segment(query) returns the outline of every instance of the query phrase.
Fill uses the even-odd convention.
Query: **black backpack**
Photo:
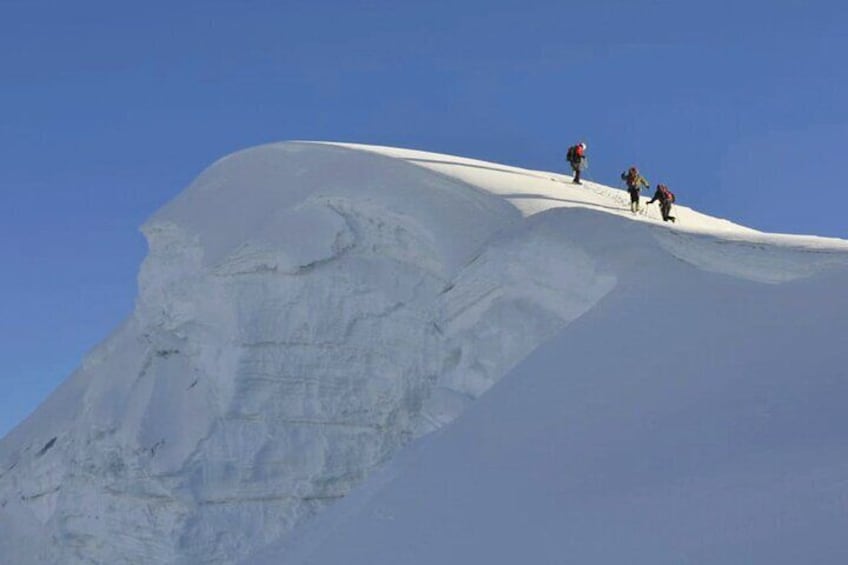
[[[568,162],[573,163],[577,161],[578,161],[577,152],[577,146],[575,145],[570,147],[569,146],[566,157]]]

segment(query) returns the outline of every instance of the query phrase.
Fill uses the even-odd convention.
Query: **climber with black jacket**
[[[660,204],[660,210],[664,221],[671,221],[673,224],[676,220],[676,217],[670,215],[672,203],[676,200],[674,193],[670,191],[666,185],[658,183],[656,191],[653,197],[647,204],[650,204],[658,200]]]

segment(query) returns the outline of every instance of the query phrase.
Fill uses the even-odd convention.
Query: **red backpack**
[[[669,190],[667,186],[663,184],[657,185],[662,195],[662,200],[672,203],[676,202],[676,198],[673,192]]]
[[[572,146],[568,148],[566,158],[568,162],[573,163],[579,163],[584,156],[584,150],[581,144],[577,144]]]

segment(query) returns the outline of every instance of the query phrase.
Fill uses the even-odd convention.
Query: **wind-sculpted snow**
[[[151,250],[140,271],[138,305],[131,319],[88,358],[73,380],[85,382],[83,396],[59,421],[41,422],[38,413],[16,431],[2,450],[3,474],[0,500],[20,500],[42,530],[33,535],[55,541],[63,563],[228,562],[287,531],[341,497],[412,438],[446,424],[540,342],[600,299],[615,282],[577,247],[542,233],[529,237],[520,212],[507,201],[469,184],[393,158],[328,145],[279,144],[246,151],[221,160],[143,227]]]
[[[679,207],[680,226],[662,226],[654,214],[630,216],[622,191],[591,183],[578,188],[557,175],[453,157],[397,149],[310,143],[283,143],[250,149],[221,159],[142,227],[150,248],[139,275],[139,294],[134,314],[86,359],[78,371],[31,417],[0,442],[0,554],[16,563],[232,563],[298,529],[349,493],[416,438],[447,426],[537,347],[601,304],[659,256],[750,280],[783,281],[846,265],[846,242],[764,234]]]
[[[726,274],[744,279],[769,283],[786,282],[845,266],[845,251],[838,247],[830,246],[825,238],[798,237],[769,235],[764,237],[750,236],[743,238],[687,233],[667,230],[656,234],[660,245],[673,255],[704,270]]]

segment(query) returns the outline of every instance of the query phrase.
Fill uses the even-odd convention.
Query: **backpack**
[[[676,200],[674,193],[665,185],[659,185],[658,189],[659,188],[663,196],[664,200],[670,203],[674,203]]]
[[[573,163],[578,160],[577,150],[577,146],[574,145],[568,148],[566,157],[568,162]]]

